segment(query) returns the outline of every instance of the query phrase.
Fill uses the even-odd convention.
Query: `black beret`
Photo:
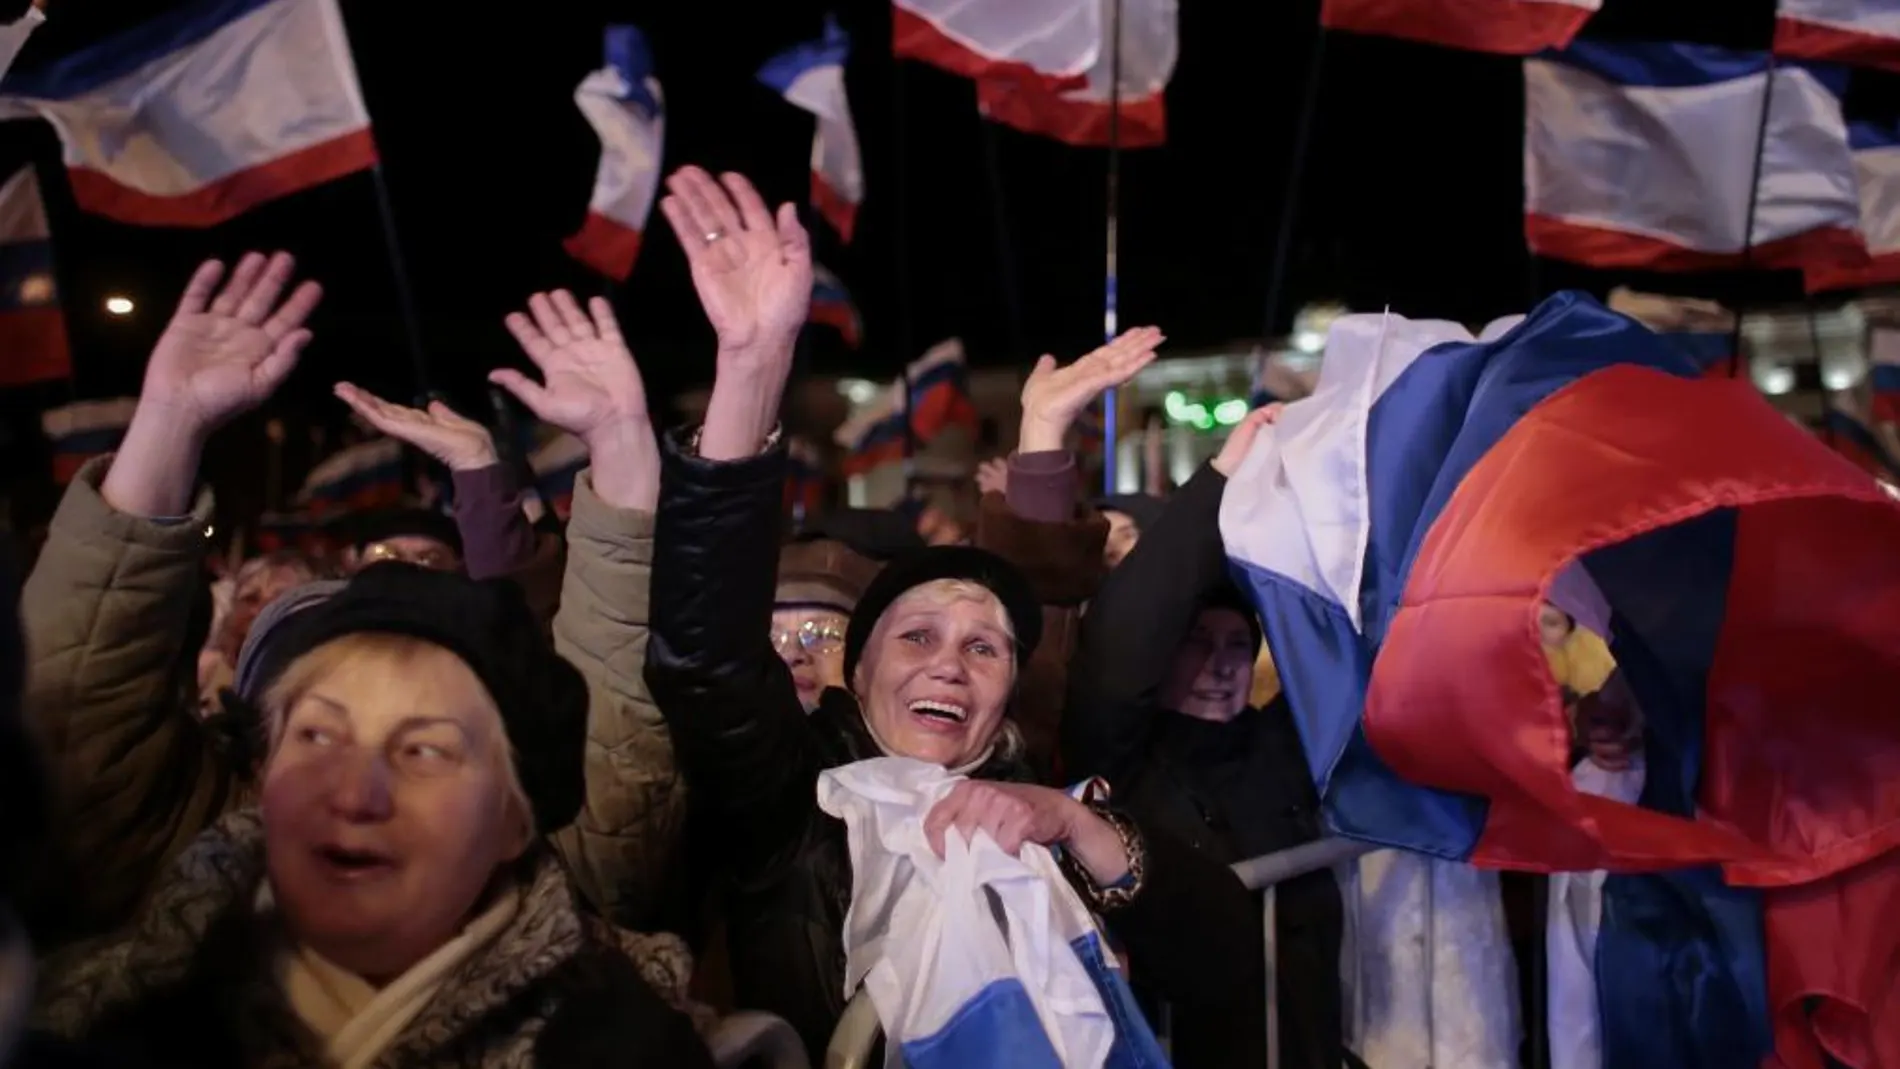
[[[878,618],[899,598],[916,587],[938,580],[963,580],[982,586],[998,598],[1014,628],[1018,668],[1032,656],[1042,632],[1042,608],[1027,578],[1015,567],[990,551],[968,546],[937,546],[917,551],[888,563],[871,582],[859,600],[846,631],[844,675],[850,681]]]

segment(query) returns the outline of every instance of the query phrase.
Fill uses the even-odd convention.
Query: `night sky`
[[[1097,343],[1101,322],[1105,153],[1040,141],[980,121],[969,84],[918,64],[892,64],[885,0],[566,2],[491,9],[505,16],[474,18],[472,5],[343,0],[429,362],[428,385],[479,411],[485,370],[518,358],[498,321],[537,287],[603,288],[559,248],[584,213],[599,147],[570,100],[574,85],[599,62],[601,25],[632,21],[648,34],[667,101],[667,166],[688,162],[749,173],[771,200],[805,200],[811,121],[751,77],[776,50],[817,33],[829,9],[854,37],[849,89],[865,155],[868,195],[850,248],[818,226],[818,257],[851,287],[867,320],[866,347],[855,354],[814,331],[807,367],[887,377],[929,343],[959,333],[976,364],[1021,363],[1042,350],[1073,355]],[[1521,235],[1521,81],[1516,61],[1376,39],[1316,33],[1318,0],[1182,0],[1180,61],[1169,95],[1170,144],[1122,156],[1122,323],[1159,323],[1181,347],[1254,339],[1263,333],[1269,277],[1311,63],[1322,63],[1278,331],[1308,299],[1474,322],[1523,309],[1534,296],[1571,285],[1603,292],[1619,281],[1737,300],[1798,297],[1792,276],[1643,279],[1530,262]],[[330,289],[302,367],[276,403],[298,419],[336,419],[328,385],[340,377],[399,398],[419,389],[372,176],[360,175],[277,202],[214,230],[133,229],[76,213],[64,188],[51,131],[33,122],[0,125],[0,168],[28,158],[42,164],[78,372],[76,384],[0,394],[9,475],[34,451],[22,429],[42,403],[135,392],[143,358],[194,262],[255,247],[287,247]],[[615,299],[656,398],[709,379],[710,344],[676,245],[656,210],[638,267]],[[1772,26],[1772,0],[1609,0],[1591,33],[1765,46]],[[168,6],[127,0],[54,0],[50,19],[20,59],[24,68]],[[99,311],[106,294],[124,292],[139,302],[135,316],[115,320]],[[240,425],[227,435],[245,455],[257,427]]]

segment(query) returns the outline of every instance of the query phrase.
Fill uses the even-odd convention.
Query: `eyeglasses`
[[[832,654],[840,651],[844,643],[844,632],[833,624],[821,624],[814,621],[805,621],[796,630],[773,629],[770,636],[773,647],[777,653],[784,654],[794,642],[809,654]]]
[[[363,554],[363,564],[397,561],[436,571],[454,571],[460,567],[459,561],[452,552],[440,549],[407,550],[385,543],[375,543],[366,548]]]

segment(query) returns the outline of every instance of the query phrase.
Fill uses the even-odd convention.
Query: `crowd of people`
[[[1047,847],[1070,894],[1097,920],[1126,986],[1100,986],[1115,1019],[1113,1064],[1200,1066],[1266,1066],[1269,984],[1278,1005],[1279,1066],[1356,1066],[1341,1013],[1342,892],[1324,869],[1279,887],[1270,979],[1260,903],[1229,866],[1321,837],[1320,801],[1253,607],[1230,580],[1217,519],[1223,486],[1277,406],[1251,412],[1215,458],[1169,496],[1087,500],[1069,432],[1086,407],[1154,361],[1162,332],[1140,327],[1065,365],[1046,357],[1025,378],[1019,441],[963,528],[927,540],[902,513],[838,512],[783,540],[787,454],[777,416],[812,287],[810,247],[791,206],[771,212],[744,178],[682,167],[661,199],[718,342],[703,421],[656,428],[637,364],[606,301],[537,293],[505,323],[539,374],[496,371],[492,381],[589,450],[564,530],[531,524],[518,471],[501,461],[488,429],[440,404],[412,409],[339,382],[335,394],[369,425],[430,455],[453,473],[453,513],[390,511],[357,525],[337,561],[277,550],[213,586],[205,569],[212,501],[198,474],[209,436],[270,398],[312,338],[305,323],[323,294],[283,252],[199,268],[153,353],[123,447],[86,467],[68,490],[0,638],[0,1065],[448,1067],[732,1064],[732,1023],[750,1011],[787,1022],[811,1064],[820,1064],[856,986],[866,844],[819,799],[828,772],[890,757],[931,768],[945,786],[911,823],[938,858],[984,839],[1010,858]],[[1577,759],[1626,770],[1641,733],[1616,681],[1590,594],[1559,586],[1540,623],[1554,672],[1578,707]]]

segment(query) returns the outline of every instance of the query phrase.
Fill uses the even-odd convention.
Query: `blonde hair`
[[[929,581],[907,590],[895,600],[901,602],[916,598],[940,604],[962,601],[985,603],[993,610],[993,622],[1014,644],[1015,636],[1013,623],[999,597],[987,587],[970,580],[950,578]],[[887,609],[886,618],[890,615]]]
[[[458,655],[439,645],[414,636],[379,632],[356,632],[333,639],[298,657],[266,688],[261,704],[266,738],[265,763],[277,752],[289,711],[316,686],[342,672],[377,672],[410,688],[419,705],[428,705],[443,689],[441,677],[429,670],[438,667],[475,676],[473,670]],[[481,686],[481,694],[503,731],[498,760],[506,792],[532,831],[533,809],[520,782],[512,745],[508,742],[499,708],[485,686]]]

